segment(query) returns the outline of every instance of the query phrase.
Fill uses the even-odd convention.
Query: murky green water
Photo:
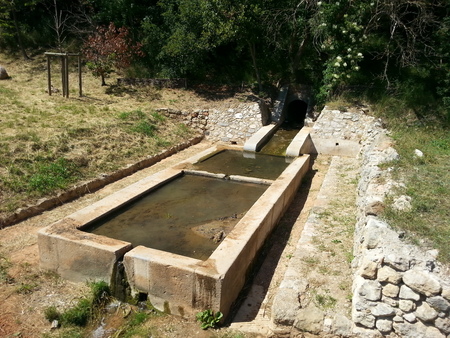
[[[224,150],[194,165],[194,169],[206,171],[214,173],[220,173],[228,175],[239,175],[267,179],[276,179],[288,165],[286,162],[284,157],[279,156],[265,155],[256,153],[246,154],[241,151],[229,150]]]
[[[140,245],[203,260],[207,259],[219,244],[213,238],[222,231],[227,234],[262,194],[268,187],[264,185],[251,184],[191,175],[185,175],[174,180],[132,203],[83,229],[85,231],[129,242],[135,246]]]
[[[283,129],[279,128],[276,132],[265,146],[261,149],[260,153],[265,154],[281,156],[286,156],[286,150],[289,145],[300,129],[289,128]]]

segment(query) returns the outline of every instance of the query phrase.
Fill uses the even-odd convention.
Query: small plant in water
[[[205,330],[209,328],[215,328],[220,321],[222,319],[223,315],[220,311],[215,312],[209,309],[203,311],[196,314],[196,319],[201,322],[201,327],[204,331]]]

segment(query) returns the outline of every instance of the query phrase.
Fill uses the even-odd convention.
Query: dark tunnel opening
[[[300,128],[304,126],[304,122],[306,117],[308,105],[305,101],[301,100],[295,100],[291,102],[290,102],[287,108],[285,122],[288,125],[295,128]]]

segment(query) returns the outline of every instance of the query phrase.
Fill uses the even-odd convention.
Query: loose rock
[[[10,78],[5,68],[1,66],[0,67],[0,80],[8,79]]]

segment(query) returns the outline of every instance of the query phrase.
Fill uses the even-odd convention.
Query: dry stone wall
[[[232,107],[221,109],[199,109],[191,111],[184,111],[162,108],[156,110],[169,117],[178,119],[183,123],[203,133],[206,138],[214,142],[222,142],[243,145],[246,140],[262,127],[262,121],[264,113],[268,109],[263,100],[259,102],[249,102],[236,105]]]
[[[379,216],[384,207],[385,200],[388,195],[393,195],[396,208],[405,209],[410,207],[408,196],[394,196],[394,187],[402,185],[402,182],[395,182],[391,177],[389,168],[382,170],[379,165],[394,160],[399,156],[393,147],[392,143],[385,130],[379,129],[365,137],[361,153],[361,177],[358,188],[358,206],[359,214],[355,233],[353,266],[355,273],[353,284],[352,319],[355,324],[354,334],[361,337],[376,337],[380,336],[425,338],[434,337],[450,338],[450,283],[448,279],[448,271],[436,260],[437,252],[433,250],[426,250],[410,244],[406,240],[403,232],[396,232],[384,221]]]
[[[296,273],[287,273],[276,294],[272,311],[273,321],[276,325],[291,326],[303,331],[312,332],[324,337],[401,337],[428,338],[433,337],[450,338],[450,271],[436,260],[438,251],[424,249],[409,243],[404,232],[394,230],[381,216],[388,196],[393,198],[393,206],[399,210],[408,210],[411,206],[411,196],[396,196],[396,187],[404,186],[403,182],[393,180],[388,163],[399,158],[388,132],[384,127],[381,121],[371,116],[368,109],[355,109],[351,111],[342,111],[325,108],[316,122],[311,135],[317,151],[338,157],[357,157],[360,175],[357,188],[357,222],[355,226],[352,268],[353,276],[351,314],[350,320],[345,316],[326,317],[322,315],[314,317],[312,312],[306,313],[301,309],[298,296],[307,291],[299,286],[305,284],[305,276],[301,275],[294,258],[289,261]],[[314,218],[312,211],[305,225],[305,229],[298,247],[299,253],[293,256],[300,256],[311,249],[304,243],[313,226],[321,225]],[[344,141],[351,142],[352,152],[342,148],[336,155],[336,148],[349,146]],[[331,193],[329,188],[324,182],[320,192]],[[330,176],[331,168],[326,176]]]

